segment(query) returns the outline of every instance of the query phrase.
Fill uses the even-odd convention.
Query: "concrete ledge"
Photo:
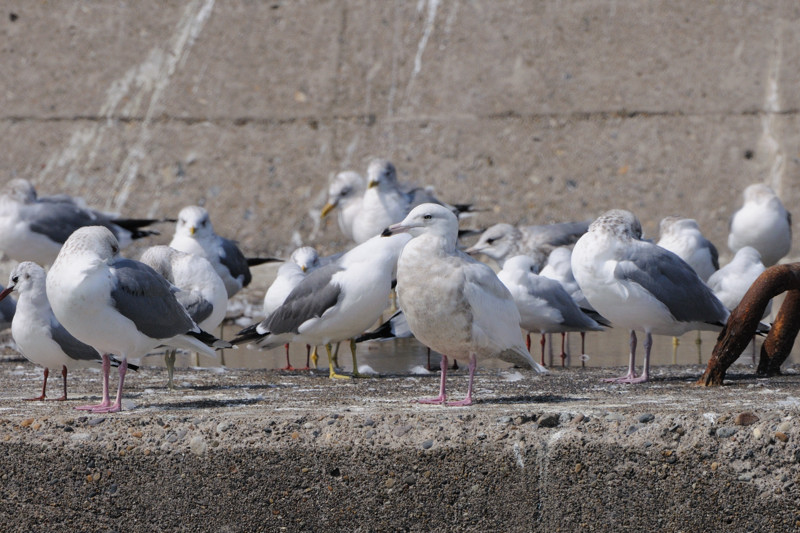
[[[478,404],[468,409],[422,406],[409,401],[436,391],[439,377],[398,375],[335,383],[320,375],[238,370],[177,372],[183,388],[171,394],[163,389],[164,372],[146,368],[130,378],[128,410],[114,415],[88,415],[72,409],[99,389],[98,373],[77,373],[70,382],[76,400],[65,403],[20,402],[39,388],[39,371],[26,364],[0,363],[0,446],[4,458],[0,496],[0,516],[7,530],[50,531],[56,523],[68,530],[165,530],[266,531],[285,530],[615,531],[788,530],[798,525],[798,489],[800,377],[796,373],[767,381],[735,374],[727,387],[702,389],[691,384],[702,371],[698,366],[664,369],[652,384],[636,387],[602,384],[612,370],[556,371],[551,376],[537,377],[528,372],[485,370],[477,377]],[[456,397],[463,393],[466,376],[458,373],[448,382]]]

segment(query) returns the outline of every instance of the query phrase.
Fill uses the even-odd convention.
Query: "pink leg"
[[[123,356],[118,370],[119,374],[119,380],[118,389],[114,404],[109,406],[99,406],[92,409],[92,412],[99,413],[111,413],[121,411],[121,400],[124,381],[128,365],[126,356]]]
[[[44,381],[41,395],[38,397],[29,398],[25,398],[24,401],[41,401],[45,400],[46,396],[45,394],[46,386],[49,374],[49,369],[44,367],[43,377],[44,375]]]
[[[603,381],[613,383],[632,383],[635,378],[636,380],[635,369],[635,354],[637,343],[636,335],[634,330],[631,330],[630,335],[630,354],[628,374],[617,378],[604,379]]]
[[[59,398],[53,400],[55,401],[67,401],[67,375],[68,371],[66,366],[62,364],[62,370],[61,375],[62,373],[63,389],[63,395]]]
[[[650,332],[646,332],[646,336],[644,344],[645,352],[644,364],[642,373],[639,377],[635,377],[625,382],[633,384],[648,382],[649,380],[649,375],[650,353],[652,346],[652,336]]]
[[[110,356],[107,354],[103,354],[102,357],[103,390],[103,398],[100,404],[77,406],[76,409],[81,410],[93,410],[99,407],[106,407],[110,406],[109,391]]]
[[[540,342],[541,348],[541,362],[542,366],[545,366],[545,346],[546,342],[545,335],[546,334],[542,333]]]
[[[530,352],[531,344],[531,339],[529,331],[527,334],[526,332],[526,345],[528,352]]]
[[[444,404],[446,400],[446,377],[447,371],[448,359],[446,355],[442,354],[441,363],[441,372],[440,393],[438,397],[434,398],[424,399],[426,398],[417,400],[418,403],[429,404]]]
[[[296,370],[292,366],[290,362],[289,353],[289,343],[287,343],[283,346],[285,347],[286,361],[286,367],[282,368],[281,370],[293,371]]]
[[[445,405],[452,406],[468,406],[472,404],[472,396],[474,376],[477,364],[476,356],[475,354],[471,354],[469,362],[469,374],[468,389],[466,398],[462,400],[453,402],[449,402]]]

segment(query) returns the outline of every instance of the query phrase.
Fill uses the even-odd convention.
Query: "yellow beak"
[[[367,187],[368,189],[376,187],[380,184],[379,183],[378,181],[370,181],[367,185]]]
[[[336,207],[336,204],[328,203],[326,203],[323,207],[321,211],[320,217],[321,219],[323,218],[331,211]]]
[[[190,234],[190,235],[194,235],[196,231],[196,228],[193,226],[191,226],[189,230]]]

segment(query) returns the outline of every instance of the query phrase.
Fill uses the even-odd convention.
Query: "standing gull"
[[[331,181],[328,192],[328,199],[321,211],[320,217],[323,218],[334,209],[338,208],[338,224],[343,234],[355,242],[354,229],[354,222],[359,215],[364,192],[366,188],[366,183],[363,177],[355,171],[344,171],[337,174]]]
[[[103,399],[100,405],[84,407],[95,412],[115,412],[121,409],[122,390],[129,359],[139,358],[158,346],[168,346],[197,351],[215,358],[214,348],[230,347],[229,343],[224,342],[201,330],[192,320],[175,295],[176,289],[149,266],[119,256],[119,244],[108,228],[89,226],[78,230],[68,238],[52,267],[46,281],[47,294],[56,318],[79,340],[93,347],[103,355]],[[114,404],[110,404],[108,394],[108,377],[111,352],[121,356],[118,390]]]
[[[387,306],[397,260],[401,250],[408,240],[408,236],[398,236],[387,240],[379,236],[368,240],[345,253],[337,260],[310,273],[292,290],[283,303],[261,322],[243,329],[233,343],[253,342],[265,348],[273,348],[289,342],[302,342],[313,346],[325,345],[328,356],[330,378],[345,378],[334,371],[331,355],[331,344],[350,339],[354,376],[358,376],[355,343],[353,339],[375,323]]]
[[[760,252],[763,263],[766,267],[774,265],[783,257],[789,253],[791,246],[791,217],[772,188],[764,184],[752,184],[746,188],[743,194],[744,198],[744,204],[739,210],[735,212],[730,221],[730,231],[728,239],[728,246],[733,253],[745,246],[751,246]]]
[[[19,294],[16,313],[12,323],[12,335],[22,354],[30,361],[44,368],[44,381],[41,395],[27,400],[44,400],[46,396],[46,387],[50,369],[61,369],[63,384],[63,395],[56,400],[67,401],[67,374],[69,369],[92,367],[99,367],[102,361],[98,351],[73,337],[55,318],[46,295],[45,283],[46,273],[41,267],[31,262],[21,262],[11,273],[8,287],[0,293],[0,300],[6,301],[6,296],[15,291]],[[112,364],[118,366],[120,362],[112,357]],[[135,370],[137,366],[129,365]]]
[[[249,267],[268,262],[280,261],[274,258],[246,258],[234,241],[217,235],[214,231],[207,210],[198,206],[187,206],[180,211],[173,238],[169,246],[180,251],[204,257],[212,264],[225,285],[229,299],[252,281],[252,277]]]
[[[473,382],[478,358],[497,357],[505,361],[528,365],[538,372],[547,372],[531,356],[525,346],[520,329],[520,315],[510,294],[489,266],[479,262],[457,249],[458,219],[448,208],[434,204],[422,204],[412,210],[404,220],[387,228],[384,235],[407,232],[414,238],[404,247],[399,259],[397,270],[397,290],[400,306],[415,337],[428,347],[442,354],[440,394],[437,398],[420,400],[421,403],[446,403],[446,374],[448,357],[469,354],[469,384],[465,399],[447,405],[468,405],[472,403]]]
[[[589,222],[567,222],[562,223],[526,226],[515,226],[505,223],[500,223],[490,227],[482,234],[474,245],[465,251],[470,254],[483,254],[496,261],[501,268],[506,259],[521,254],[532,256],[539,270],[544,266],[549,255],[554,248],[573,244],[588,230]]]
[[[566,332],[602,331],[609,323],[600,324],[580,308],[558,281],[536,274],[536,264],[530,256],[520,255],[511,258],[505,262],[503,269],[498,273],[498,277],[510,292],[519,311],[521,319],[520,326],[528,332],[535,331],[541,334],[541,361],[544,365],[545,333],[562,333],[561,353],[562,366],[566,358],[564,347],[564,340]]]
[[[159,233],[157,231],[140,229],[161,220],[155,219],[125,219],[88,208],[82,200],[63,195],[39,197],[31,183],[24,179],[13,179],[6,186],[6,192],[0,198],[0,250],[12,259],[18,261],[32,261],[42,265],[49,265],[53,263],[62,245],[72,232],[81,227],[92,225],[103,225],[113,232],[122,246],[127,246],[132,240]]]
[[[305,246],[297,249],[291,254],[290,259],[279,268],[275,279],[266,292],[263,304],[264,317],[269,317],[277,308],[281,306],[292,291],[311,272],[320,266],[320,258],[317,251],[313,247]],[[286,366],[282,370],[294,370],[289,360],[289,342],[284,345],[286,357]],[[309,369],[310,348],[307,344],[307,358],[305,370]]]
[[[657,245],[672,252],[689,264],[703,281],[707,282],[710,276],[719,269],[718,253],[716,247],[703,236],[696,221],[692,219],[675,216],[669,216],[662,219],[660,223],[660,238]],[[677,363],[677,349],[679,342],[678,337],[673,337],[673,364]],[[702,360],[700,331],[698,331],[695,343],[698,351],[698,360]]]
[[[149,248],[141,256],[140,261],[152,268],[180,290],[176,295],[179,302],[186,310],[191,318],[202,330],[211,331],[218,327],[225,317],[228,299],[225,285],[210,262],[203,257],[179,251],[167,246],[160,245]],[[173,376],[177,350],[173,348],[165,352],[165,362],[168,372],[168,388],[173,389]]]
[[[690,330],[719,330],[727,319],[728,311],[688,264],[674,254],[652,243],[643,240],[640,222],[632,213],[622,210],[612,210],[602,215],[590,225],[589,230],[574,246],[572,258],[573,273],[590,304],[616,327],[631,329],[629,373],[612,381],[623,383],[648,382],[652,334],[678,336]],[[635,376],[635,361],[636,337],[635,330],[642,330],[646,333],[644,369],[640,377]]]

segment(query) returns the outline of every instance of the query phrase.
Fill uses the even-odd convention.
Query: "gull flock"
[[[696,220],[671,216],[662,220],[658,244],[644,238],[639,220],[629,211],[613,209],[592,220],[528,226],[499,221],[468,247],[459,243],[459,218],[473,210],[470,204],[449,204],[435,197],[433,189],[400,182],[394,165],[386,159],[371,160],[365,178],[355,171],[340,172],[331,179],[322,218],[335,210],[340,230],[355,246],[334,256],[320,257],[315,249],[301,246],[281,266],[264,299],[262,318],[227,341],[216,336],[231,297],[248,286],[252,279],[251,267],[280,259],[247,257],[235,242],[216,233],[206,208],[186,205],[175,219],[134,219],[94,210],[82,200],[62,194],[39,196],[30,181],[11,179],[0,198],[0,249],[6,258],[18,262],[0,296],[0,328],[8,328],[21,354],[44,369],[42,393],[31,400],[45,400],[49,370],[61,371],[66,401],[68,370],[94,366],[103,372],[101,403],[77,407],[94,412],[119,412],[126,373],[146,354],[164,352],[171,389],[176,350],[186,350],[217,358],[217,350],[248,344],[264,348],[286,347],[286,370],[294,370],[289,360],[288,343],[304,343],[315,370],[317,346],[326,349],[330,379],[359,377],[356,340],[412,335],[441,356],[440,395],[419,402],[463,406],[472,404],[476,370],[481,360],[494,358],[544,374],[545,333],[562,333],[561,358],[566,357],[563,338],[569,332],[601,332],[611,327],[630,332],[630,356],[627,374],[608,381],[633,384],[649,381],[652,334],[678,337],[689,330],[720,330],[757,275],[787,255],[791,246],[791,217],[772,188],[758,183],[745,188],[743,205],[731,216],[728,246],[735,258],[720,269],[718,251],[702,234]],[[169,222],[176,224],[170,245],[149,247],[136,261],[120,254],[131,241],[159,233],[152,227]],[[464,399],[447,402],[447,369],[456,358],[468,363],[468,383]],[[353,376],[342,373],[332,352],[337,343],[349,344],[353,361]],[[639,332],[644,334],[644,362],[640,373],[634,364]],[[540,363],[531,354],[530,333],[541,335]],[[117,393],[112,400],[109,384],[111,366],[118,367]],[[390,321],[365,335],[386,313]]]

